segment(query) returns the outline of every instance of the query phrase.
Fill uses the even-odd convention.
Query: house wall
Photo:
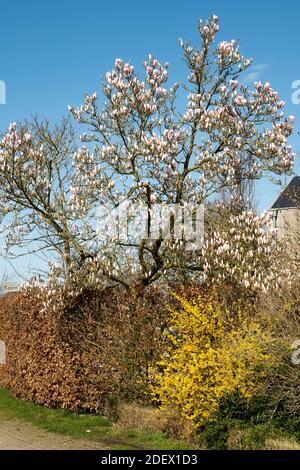
[[[272,227],[277,229],[278,239],[283,237],[288,238],[295,242],[300,243],[300,208],[286,208],[284,209],[276,209],[272,210],[273,214],[272,223]]]

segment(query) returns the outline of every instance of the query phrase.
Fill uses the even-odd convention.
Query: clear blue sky
[[[253,70],[257,78],[270,83],[287,103],[286,113],[296,115],[295,135],[292,139],[299,163],[299,138],[297,134],[300,124],[300,105],[291,104],[291,83],[300,78],[299,49],[299,28],[300,4],[294,0],[272,1],[253,0],[249,2],[233,0],[196,0],[182,1],[166,0],[145,2],[134,0],[105,2],[93,0],[77,1],[66,0],[46,2],[15,0],[1,4],[0,51],[0,80],[5,81],[7,88],[7,104],[0,106],[0,129],[4,130],[11,121],[24,119],[36,113],[54,120],[67,112],[67,104],[81,104],[83,94],[99,90],[100,76],[111,68],[116,57],[121,57],[138,66],[149,53],[170,63],[170,81],[180,80],[184,75],[184,67],[178,44],[178,36],[197,42],[196,26],[198,17],[205,18],[215,12],[220,18],[219,40],[236,38],[240,40],[242,53],[247,56],[254,57],[257,68]],[[260,210],[266,209],[278,193],[278,188],[264,182],[258,185],[257,197]]]

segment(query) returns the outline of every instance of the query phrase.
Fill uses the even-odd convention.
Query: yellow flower
[[[268,357],[263,349],[268,336],[258,321],[250,320],[240,311],[234,318],[216,299],[213,292],[210,296],[200,297],[191,302],[184,298],[176,296],[180,306],[179,310],[170,310],[170,332],[166,336],[168,354],[163,355],[160,362],[160,372],[156,372],[155,382],[152,386],[152,393],[159,401],[161,409],[166,413],[173,414],[175,410],[184,417],[194,422],[195,428],[201,426],[205,421],[209,420],[218,409],[221,401],[225,396],[238,390],[247,399],[251,397],[262,374],[261,366],[267,361]]]

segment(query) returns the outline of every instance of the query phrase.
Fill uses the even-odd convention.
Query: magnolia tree
[[[271,216],[268,211],[260,217],[248,210],[236,215],[229,215],[228,219],[224,225],[217,230],[211,232],[202,249],[203,263],[203,276],[205,281],[231,286],[237,290],[247,292],[246,296],[250,295],[254,296],[260,292],[266,293],[270,285],[276,288],[281,283],[283,275],[286,282],[291,275],[286,262],[286,259],[284,263],[282,254],[283,246],[276,241],[276,231],[266,231],[265,227]]]
[[[30,125],[26,124],[22,126],[12,123],[0,142],[0,196],[1,204],[2,232],[5,237],[5,252],[12,256],[16,256],[23,253],[30,253],[53,250],[59,255],[59,260],[62,270],[66,271],[70,268],[72,259],[77,258],[83,262],[88,255],[85,250],[84,240],[88,238],[90,219],[75,219],[69,206],[71,189],[76,173],[73,160],[76,149],[75,144],[75,135],[69,121],[65,119],[52,129],[47,121],[41,123],[36,119]]]
[[[186,276],[198,273],[208,275],[211,249],[220,251],[223,241],[216,235],[204,245],[204,250],[186,251],[186,242],[175,236],[174,218],[170,221],[171,236],[165,238],[159,229],[155,236],[124,240],[115,236],[100,240],[97,231],[97,207],[115,207],[124,201],[147,206],[150,226],[153,219],[154,208],[175,204],[182,207],[204,203],[228,188],[233,192],[246,182],[286,172],[292,168],[295,156],[287,142],[293,128],[293,116],[285,118],[282,112],[284,105],[269,83],[256,82],[253,87],[246,86],[243,80],[244,73],[251,65],[251,60],[243,57],[236,40],[216,42],[219,26],[218,17],[214,16],[204,23],[199,21],[198,28],[200,40],[199,49],[180,40],[187,71],[185,83],[168,86],[168,65],[151,56],[144,62],[145,75],[140,79],[131,63],[116,59],[114,69],[107,73],[102,84],[104,103],[101,109],[96,92],[87,96],[82,106],[69,108],[76,121],[85,127],[80,139],[83,143],[75,150],[70,143],[64,143],[66,134],[45,132],[43,138],[37,125],[32,131],[12,125],[0,143],[0,196],[7,214],[13,213],[12,225],[13,233],[20,225],[23,231],[16,237],[8,231],[8,243],[15,244],[41,228],[47,244],[61,253],[66,271],[74,277],[87,269],[93,281],[98,278],[119,282],[127,286],[133,283],[147,285],[163,276],[171,277],[181,273]],[[186,93],[186,106],[183,110],[177,104],[178,94]],[[257,283],[262,276],[256,273],[252,281],[244,272],[242,282]],[[233,247],[228,253],[233,253],[232,264],[241,262]],[[244,263],[251,263],[252,257],[242,257]],[[225,262],[229,275],[233,268]],[[263,249],[263,242],[258,244],[258,252]],[[254,216],[242,215],[241,223],[245,218]],[[261,237],[260,231],[252,235]]]

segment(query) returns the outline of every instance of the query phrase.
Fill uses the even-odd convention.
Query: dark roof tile
[[[295,176],[289,183],[285,189],[281,193],[277,199],[272,206],[271,209],[276,209],[291,208],[300,207],[300,176]]]

